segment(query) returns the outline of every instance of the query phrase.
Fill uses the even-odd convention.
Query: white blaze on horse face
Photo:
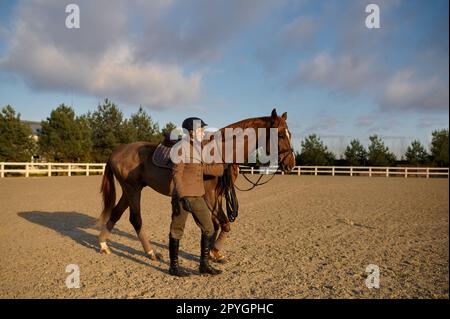
[[[290,134],[289,133],[288,129],[284,129],[286,130],[286,134],[288,138],[289,143],[292,150],[293,150],[293,146]],[[293,151],[292,152],[293,154]]]

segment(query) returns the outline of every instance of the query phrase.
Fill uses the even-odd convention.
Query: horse
[[[106,164],[101,185],[101,191],[103,199],[103,209],[97,221],[97,226],[102,228],[98,237],[101,253],[110,254],[111,252],[107,244],[107,240],[113,228],[128,207],[130,208],[129,220],[137,235],[147,256],[152,260],[162,260],[162,255],[154,251],[142,226],[142,221],[140,203],[142,189],[147,186],[161,194],[171,197],[173,189],[172,173],[170,169],[157,166],[152,162],[152,156],[158,144],[141,141],[120,146],[112,152]],[[219,129],[224,142],[226,128],[256,129],[267,129],[276,128],[278,135],[278,169],[289,172],[295,165],[295,158],[292,146],[290,133],[286,123],[287,115],[286,111],[281,117],[277,115],[276,109],[273,109],[270,116],[251,118],[239,121]],[[215,238],[230,231],[230,222],[221,207],[222,201],[225,191],[222,186],[221,177],[205,177],[204,181],[205,191],[205,201],[212,214],[212,218],[215,230]],[[257,147],[247,147],[258,144],[251,137],[245,136],[245,145],[243,155],[244,162],[248,161],[250,154],[255,151]],[[233,162],[231,166],[232,183],[238,177],[238,165],[234,148],[233,150]],[[116,195],[114,178],[116,178],[122,189],[122,195],[116,205]],[[223,241],[226,236],[221,236]]]

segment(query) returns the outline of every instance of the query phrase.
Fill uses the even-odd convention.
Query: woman
[[[204,135],[204,128],[207,124],[200,119],[195,117],[184,119],[182,127],[189,132],[189,143],[188,147],[189,151],[186,155],[182,155],[181,160],[177,163],[174,162],[172,170],[174,185],[172,215],[172,221],[170,226],[169,243],[170,267],[168,272],[172,275],[182,277],[190,275],[180,268],[178,261],[179,242],[183,234],[187,217],[191,212],[196,224],[201,228],[201,241],[200,264],[199,270],[201,274],[218,275],[221,271],[212,267],[209,263],[210,242],[214,233],[214,228],[211,217],[211,213],[206,204],[203,196],[205,193],[203,175],[222,176],[224,171],[224,164],[209,164],[203,163],[201,156],[201,145]]]

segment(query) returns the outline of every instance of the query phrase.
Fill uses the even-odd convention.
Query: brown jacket
[[[172,173],[175,191],[179,198],[187,196],[203,196],[205,193],[203,175],[222,176],[224,171],[224,164],[207,164],[202,162],[200,153],[193,148],[191,143],[191,150],[188,156],[179,163],[174,163],[172,169]]]

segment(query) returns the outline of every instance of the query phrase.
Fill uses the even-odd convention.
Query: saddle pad
[[[154,165],[158,166],[158,167],[171,169],[172,167],[172,162],[170,158],[170,153],[171,147],[164,146],[164,145],[160,143],[157,147],[153,154],[152,159]]]

